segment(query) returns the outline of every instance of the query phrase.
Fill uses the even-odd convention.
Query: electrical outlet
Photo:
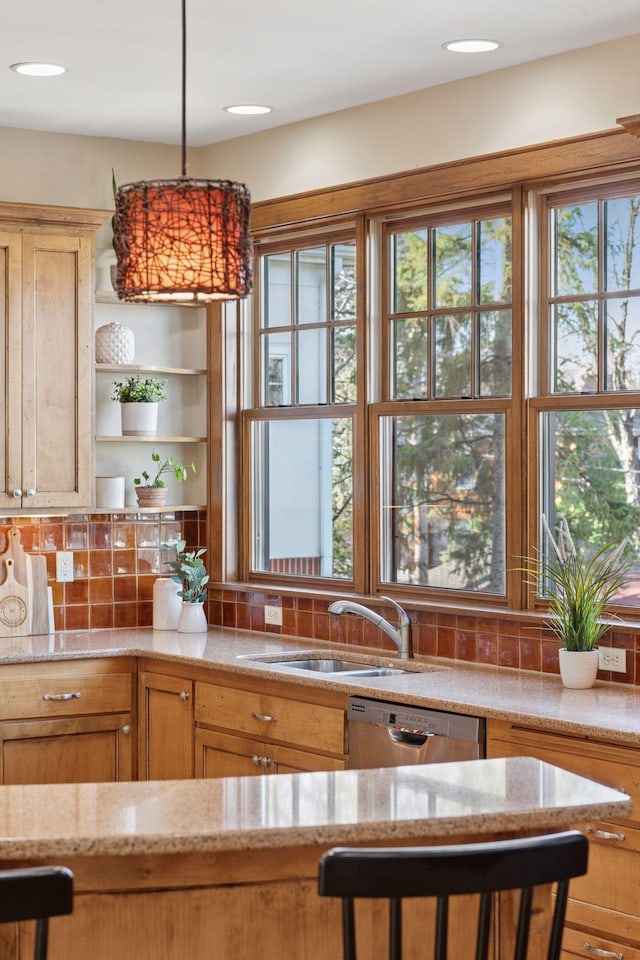
[[[273,625],[282,625],[283,620],[282,617],[282,607],[270,605],[265,605],[264,611],[265,623]]]
[[[615,672],[626,672],[626,650],[622,648],[614,648],[599,646],[599,669]]]
[[[72,582],[74,579],[73,556],[73,552],[67,551],[56,551],[56,582]]]

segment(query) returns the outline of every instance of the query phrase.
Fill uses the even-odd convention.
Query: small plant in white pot
[[[207,623],[203,607],[206,596],[206,585],[209,579],[202,556],[205,552],[205,548],[195,551],[185,551],[186,541],[180,540],[173,544],[162,543],[161,552],[175,551],[175,559],[168,561],[168,565],[173,571],[172,580],[181,586],[177,593],[182,600],[182,608],[178,620],[177,628],[178,632],[198,633],[207,631]]]
[[[164,389],[166,381],[153,376],[145,378],[139,375],[134,375],[123,381],[114,381],[112,399],[121,404],[122,424],[122,436],[155,436],[157,432],[158,403],[167,399]]]
[[[163,506],[167,498],[167,487],[162,477],[167,474],[171,475],[179,482],[185,482],[190,472],[196,473],[196,468],[193,462],[187,466],[180,462],[175,460],[173,456],[169,455],[163,460],[159,453],[154,449],[151,455],[155,473],[151,474],[146,470],[142,471],[140,475],[134,478],[134,484],[139,507]]]
[[[572,688],[589,688],[595,683],[599,659],[598,643],[611,624],[603,619],[607,605],[625,584],[627,575],[636,560],[631,554],[628,538],[617,545],[607,545],[594,551],[575,546],[565,517],[558,521],[555,537],[543,517],[544,526],[549,544],[549,555],[530,562],[525,570],[536,577],[537,582],[550,597],[548,624],[563,644],[559,652],[560,671],[564,686]]]

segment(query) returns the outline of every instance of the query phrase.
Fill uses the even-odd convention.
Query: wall
[[[20,516],[0,519],[0,554],[7,549],[7,528],[14,526],[19,529],[24,550],[28,553],[42,553],[47,559],[48,584],[53,588],[55,630],[81,630],[92,628],[150,626],[152,622],[152,599],[153,583],[162,570],[159,549],[161,543],[182,537],[187,540],[189,550],[206,546],[206,512],[175,512],[158,514],[79,514],[66,516],[34,517]],[[71,550],[74,555],[74,582],[65,584],[55,582],[55,554],[56,550]]]

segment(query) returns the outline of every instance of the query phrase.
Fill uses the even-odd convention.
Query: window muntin
[[[293,576],[353,579],[353,425],[351,417],[319,418],[262,420],[252,422],[251,449],[252,534],[252,571]]]
[[[551,348],[549,358],[551,393],[597,393],[638,390],[637,362],[640,350],[640,194],[629,194],[617,197],[587,198],[578,202],[557,203],[550,206],[550,292],[548,312]]]
[[[511,325],[512,229],[511,216],[497,216],[393,231],[389,233],[389,303],[391,391],[392,399],[419,399],[500,396],[511,395],[511,335],[505,336],[504,330]],[[500,374],[494,377],[487,375],[487,363],[492,341],[491,324],[500,332]]]
[[[386,582],[504,595],[506,572],[505,483],[505,414],[476,412],[385,416],[380,417],[380,440],[382,469],[381,504],[382,579]]]
[[[261,406],[318,404],[354,402],[356,393],[356,250],[355,241],[348,240],[335,243],[314,244],[304,248],[267,254],[260,258],[260,272],[262,291],[258,324],[260,367],[260,402]],[[274,358],[284,357],[289,382],[278,390],[272,388]]]

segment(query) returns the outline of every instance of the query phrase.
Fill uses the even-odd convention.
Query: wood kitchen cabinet
[[[133,665],[129,670],[122,662],[104,660],[4,666],[0,683],[0,784],[10,784],[117,781],[132,779],[135,774],[133,740]]]
[[[280,694],[274,686],[273,692],[196,682],[195,689],[196,754],[195,759],[195,775],[202,777],[241,776],[254,774],[287,773],[345,769],[346,764],[346,734],[345,705],[340,695],[324,697],[323,702],[315,703],[308,699],[298,700]]]
[[[182,677],[142,671],[138,678],[139,722],[138,750],[139,754],[138,777],[144,780],[184,779],[193,778],[194,757],[193,681]]]
[[[103,212],[0,204],[0,390],[4,399],[0,435],[0,505],[3,509],[86,508],[91,503],[92,399],[92,271],[95,227],[106,218]]]
[[[635,747],[577,735],[570,736],[501,721],[487,720],[487,757],[532,756],[626,792],[634,801],[634,812],[629,819],[590,822],[578,825],[590,839],[589,870],[585,878],[572,879],[562,959],[606,957],[640,960],[640,788],[640,751]]]

